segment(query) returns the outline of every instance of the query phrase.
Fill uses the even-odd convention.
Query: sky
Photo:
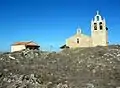
[[[65,39],[75,34],[78,26],[81,28],[83,33],[87,35],[90,35],[90,29],[91,31],[90,25],[91,20],[95,15],[97,10],[99,10],[100,14],[106,19],[108,30],[109,43],[112,44],[120,44],[120,34],[119,36],[120,30],[120,0],[0,0],[0,50],[3,51],[9,51],[10,49],[10,45],[18,41],[30,41],[28,40],[34,41],[40,45],[42,49],[46,49],[49,50],[51,45],[53,49],[58,51],[59,47],[65,44]]]

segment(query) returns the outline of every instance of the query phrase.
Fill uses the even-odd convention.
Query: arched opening
[[[100,29],[101,31],[103,28],[102,23],[102,22],[99,23]]]
[[[97,16],[97,21],[99,21],[99,16]]]
[[[94,23],[94,30],[97,30],[97,23]]]
[[[77,42],[79,45],[80,40],[79,42],[79,38],[77,38]]]

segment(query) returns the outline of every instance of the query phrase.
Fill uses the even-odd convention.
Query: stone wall
[[[70,48],[83,47],[91,47],[92,46],[92,42],[90,37],[83,34],[77,34],[67,39],[66,40],[66,45],[70,47]],[[77,43],[77,39],[79,39],[79,43]]]

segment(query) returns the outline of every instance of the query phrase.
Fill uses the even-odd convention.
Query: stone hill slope
[[[28,50],[12,53],[8,53],[0,54],[0,88],[119,88],[120,86],[120,46],[116,45],[112,45],[114,46],[105,47],[85,48],[72,49],[64,50],[58,53],[53,52],[53,53],[44,52],[40,51],[26,51]]]

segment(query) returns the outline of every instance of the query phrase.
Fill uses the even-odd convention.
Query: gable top
[[[104,18],[100,15],[99,11],[97,11],[95,17],[94,15],[94,20],[95,22],[100,21],[104,20],[102,19]]]
[[[81,34],[81,28],[79,26],[77,29],[77,34]]]
[[[12,46],[19,45],[24,45],[35,46],[39,46],[39,45],[32,41],[28,41],[26,42],[17,42],[11,45],[14,45]]]

